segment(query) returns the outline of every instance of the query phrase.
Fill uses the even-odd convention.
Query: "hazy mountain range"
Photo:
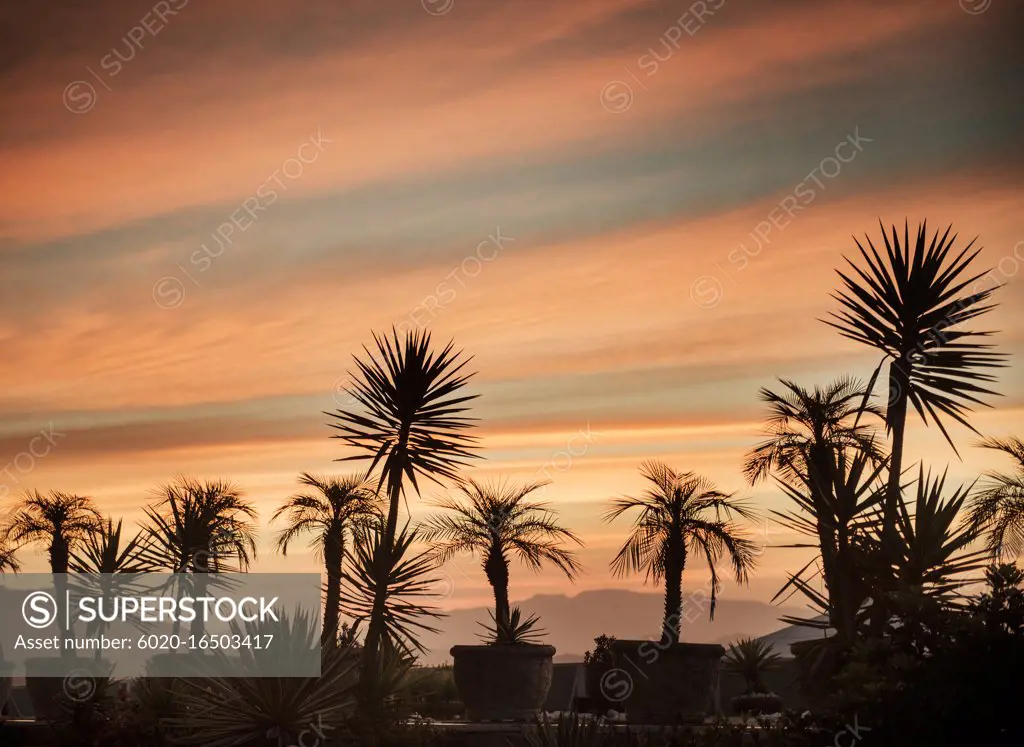
[[[512,604],[527,613],[540,615],[541,626],[547,633],[544,640],[557,648],[556,661],[582,661],[583,653],[593,647],[593,639],[604,633],[623,639],[645,639],[656,637],[662,623],[663,598],[660,594],[615,590],[586,591],[571,597],[563,595],[537,595]],[[785,628],[778,618],[787,614],[804,614],[799,607],[782,607],[751,600],[719,600],[713,623],[709,618],[709,603],[700,596],[684,595],[684,619],[681,638],[686,642],[726,644],[742,636],[761,636]],[[455,644],[477,644],[483,630],[480,623],[490,623],[487,607],[453,610],[436,627],[443,628],[438,634],[424,634],[422,639],[429,652],[421,658],[424,665],[440,664],[451,660],[449,649]]]

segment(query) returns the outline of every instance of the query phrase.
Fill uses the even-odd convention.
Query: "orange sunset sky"
[[[338,408],[352,356],[375,330],[422,324],[472,354],[484,457],[471,474],[533,480],[544,469],[554,482],[544,495],[585,539],[585,573],[573,588],[554,574],[512,570],[512,597],[600,588],[640,588],[641,579],[613,579],[607,566],[627,528],[599,521],[607,498],[641,488],[637,465],[647,457],[701,472],[767,510],[785,505],[773,486],[746,487],[739,467],[759,435],[757,390],[782,375],[812,386],[848,372],[866,377],[879,360],[824,325],[842,256],[855,250],[852,234],[878,236],[878,222],[953,224],[962,242],[978,236],[1002,305],[976,326],[999,331],[992,341],[1015,358],[1000,375],[999,396],[973,420],[984,435],[1023,435],[1024,241],[1020,4],[1005,0],[866,2],[839,0],[664,2],[660,0],[428,0],[271,2],[267,0],[67,2],[43,0],[0,9],[0,334],[0,509],[24,488],[91,494],[104,511],[134,524],[154,487],[178,473],[233,479],[256,501],[262,517],[258,570],[318,570],[310,553],[274,555],[267,519],[302,471],[349,471],[321,411]],[[976,435],[954,428],[963,459],[915,420],[910,455],[967,482],[984,469],[1010,466],[972,447]],[[749,589],[727,584],[722,598],[769,599],[800,556],[768,547]],[[490,597],[482,572],[467,558],[452,568],[450,607],[477,605]],[[24,457],[34,435],[58,433],[44,457]],[[792,539],[776,527],[752,526],[769,546]],[[23,552],[25,570],[45,569],[45,557]],[[698,584],[705,572],[694,566],[683,584]],[[411,498],[414,518],[425,515],[424,501]]]

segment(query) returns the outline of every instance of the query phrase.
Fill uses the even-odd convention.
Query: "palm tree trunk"
[[[58,600],[58,604],[64,604],[67,599],[67,576],[70,557],[70,550],[64,537],[58,535],[52,539],[49,550],[51,572],[53,576],[55,592]],[[74,656],[73,652],[69,652],[63,648],[63,640],[71,635],[70,625],[66,625],[65,615],[57,614],[58,630],[61,640],[60,657],[67,657]]]
[[[665,582],[665,603],[662,639],[662,643],[679,643],[682,614],[682,591],[681,587],[683,566],[685,561],[682,555],[677,549],[670,547],[666,555]]]
[[[324,558],[327,583],[321,644],[336,643],[339,625],[339,617],[342,561],[343,555],[343,539],[340,528],[332,527],[324,539]]]
[[[502,555],[500,549],[492,548],[485,562],[484,571],[493,590],[495,601],[495,619],[497,624],[508,623],[510,616],[509,587],[509,572],[507,559]]]
[[[387,588],[385,584],[378,583],[376,589],[361,660],[361,690],[367,715],[374,721],[380,710],[382,694],[378,693],[376,685],[380,642],[384,627],[384,615],[386,610]],[[384,536],[379,544],[374,563],[377,568],[390,568],[396,532],[408,438],[408,427],[404,426],[394,450],[394,458],[391,464],[388,482],[389,508]]]

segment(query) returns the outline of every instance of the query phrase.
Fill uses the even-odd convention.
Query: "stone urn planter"
[[[532,720],[538,716],[552,682],[553,658],[556,650],[553,646],[532,644],[498,644],[494,645],[458,645],[451,648],[455,684],[466,709],[466,719],[477,721]]]
[[[709,716],[719,712],[719,678],[724,647],[716,644],[670,644],[656,641],[618,640],[612,646],[614,666],[605,676],[602,688],[605,697],[618,703],[617,711],[625,709],[628,722],[632,724],[674,724],[701,723]]]

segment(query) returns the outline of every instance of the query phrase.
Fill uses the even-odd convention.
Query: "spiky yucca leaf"
[[[240,660],[230,661],[236,652],[212,651],[208,654],[220,671],[231,665],[246,677],[199,677],[182,680],[184,687],[179,696],[179,705],[186,714],[169,720],[178,742],[206,747],[241,747],[254,744],[273,744],[286,747],[303,738],[310,743],[312,735],[340,730],[352,712],[357,656],[351,649],[330,646],[320,649],[315,612],[301,610],[290,616],[282,615],[280,622],[231,623],[232,633],[238,635],[274,635],[272,646],[263,650],[239,649]],[[320,658],[320,677],[265,677],[270,664],[289,664],[311,656]]]
[[[881,224],[884,256],[866,236],[868,250],[855,238],[864,266],[847,259],[848,271],[838,271],[844,288],[833,296],[844,307],[825,321],[847,338],[877,348],[890,363],[890,405],[886,420],[891,429],[899,412],[898,403],[908,398],[922,419],[936,424],[953,447],[943,419],[945,415],[974,430],[966,417],[974,405],[985,404],[979,397],[996,393],[983,385],[996,379],[985,371],[1004,366],[1005,356],[991,351],[981,340],[993,333],[965,330],[961,326],[994,308],[988,301],[999,286],[983,281],[990,271],[972,272],[971,265],[980,252],[972,241],[962,250],[953,249],[957,238],[949,226],[941,236],[936,230],[929,241],[926,221],[920,225],[912,243],[906,222],[902,240],[894,224],[890,236]]]
[[[363,412],[343,410],[324,413],[337,420],[329,426],[339,431],[335,436],[363,453],[344,458],[340,461],[372,458],[368,474],[380,463],[379,486],[407,477],[418,493],[418,476],[438,483],[443,478],[458,481],[458,469],[467,460],[475,456],[476,438],[467,434],[475,419],[465,416],[466,404],[477,396],[458,394],[472,376],[462,372],[471,359],[463,359],[451,341],[438,353],[432,352],[430,332],[409,331],[402,342],[393,329],[391,336],[374,334],[376,356],[364,347],[368,360],[355,358],[356,372],[346,392],[363,408]]]
[[[599,718],[589,718],[577,712],[570,713],[562,712],[556,721],[552,722],[545,713],[528,726],[524,734],[529,747],[601,747],[609,742],[609,732],[603,728]]]
[[[906,502],[901,502],[898,526],[901,543],[901,551],[897,569],[897,578],[906,584],[919,588],[926,594],[947,603],[955,604],[961,601],[959,591],[962,586],[981,580],[978,572],[986,567],[988,554],[985,549],[971,549],[979,535],[977,527],[960,520],[960,515],[974,485],[956,488],[948,498],[944,498],[946,473],[934,478],[921,465],[916,485],[916,494],[912,512]]]
[[[539,628],[539,618],[536,614],[525,617],[519,607],[512,607],[507,618],[498,617],[493,611],[488,610],[491,620],[491,625],[481,623],[486,632],[481,638],[491,645],[511,645],[538,644],[545,633],[543,629]]]
[[[359,624],[370,619],[377,590],[384,587],[386,602],[383,622],[385,635],[400,649],[408,653],[423,650],[418,631],[437,632],[426,620],[443,617],[436,607],[425,602],[436,594],[437,582],[435,576],[436,562],[428,552],[413,553],[413,545],[419,538],[419,532],[407,525],[396,536],[391,553],[381,549],[383,534],[378,527],[359,527],[356,532],[354,545],[348,553],[347,569],[343,574],[342,610]]]
[[[781,659],[780,655],[774,652],[773,646],[769,643],[760,639],[746,637],[738,640],[731,645],[725,656],[724,664],[727,671],[740,675],[744,679],[748,693],[768,692],[763,680],[765,673],[778,667]]]

